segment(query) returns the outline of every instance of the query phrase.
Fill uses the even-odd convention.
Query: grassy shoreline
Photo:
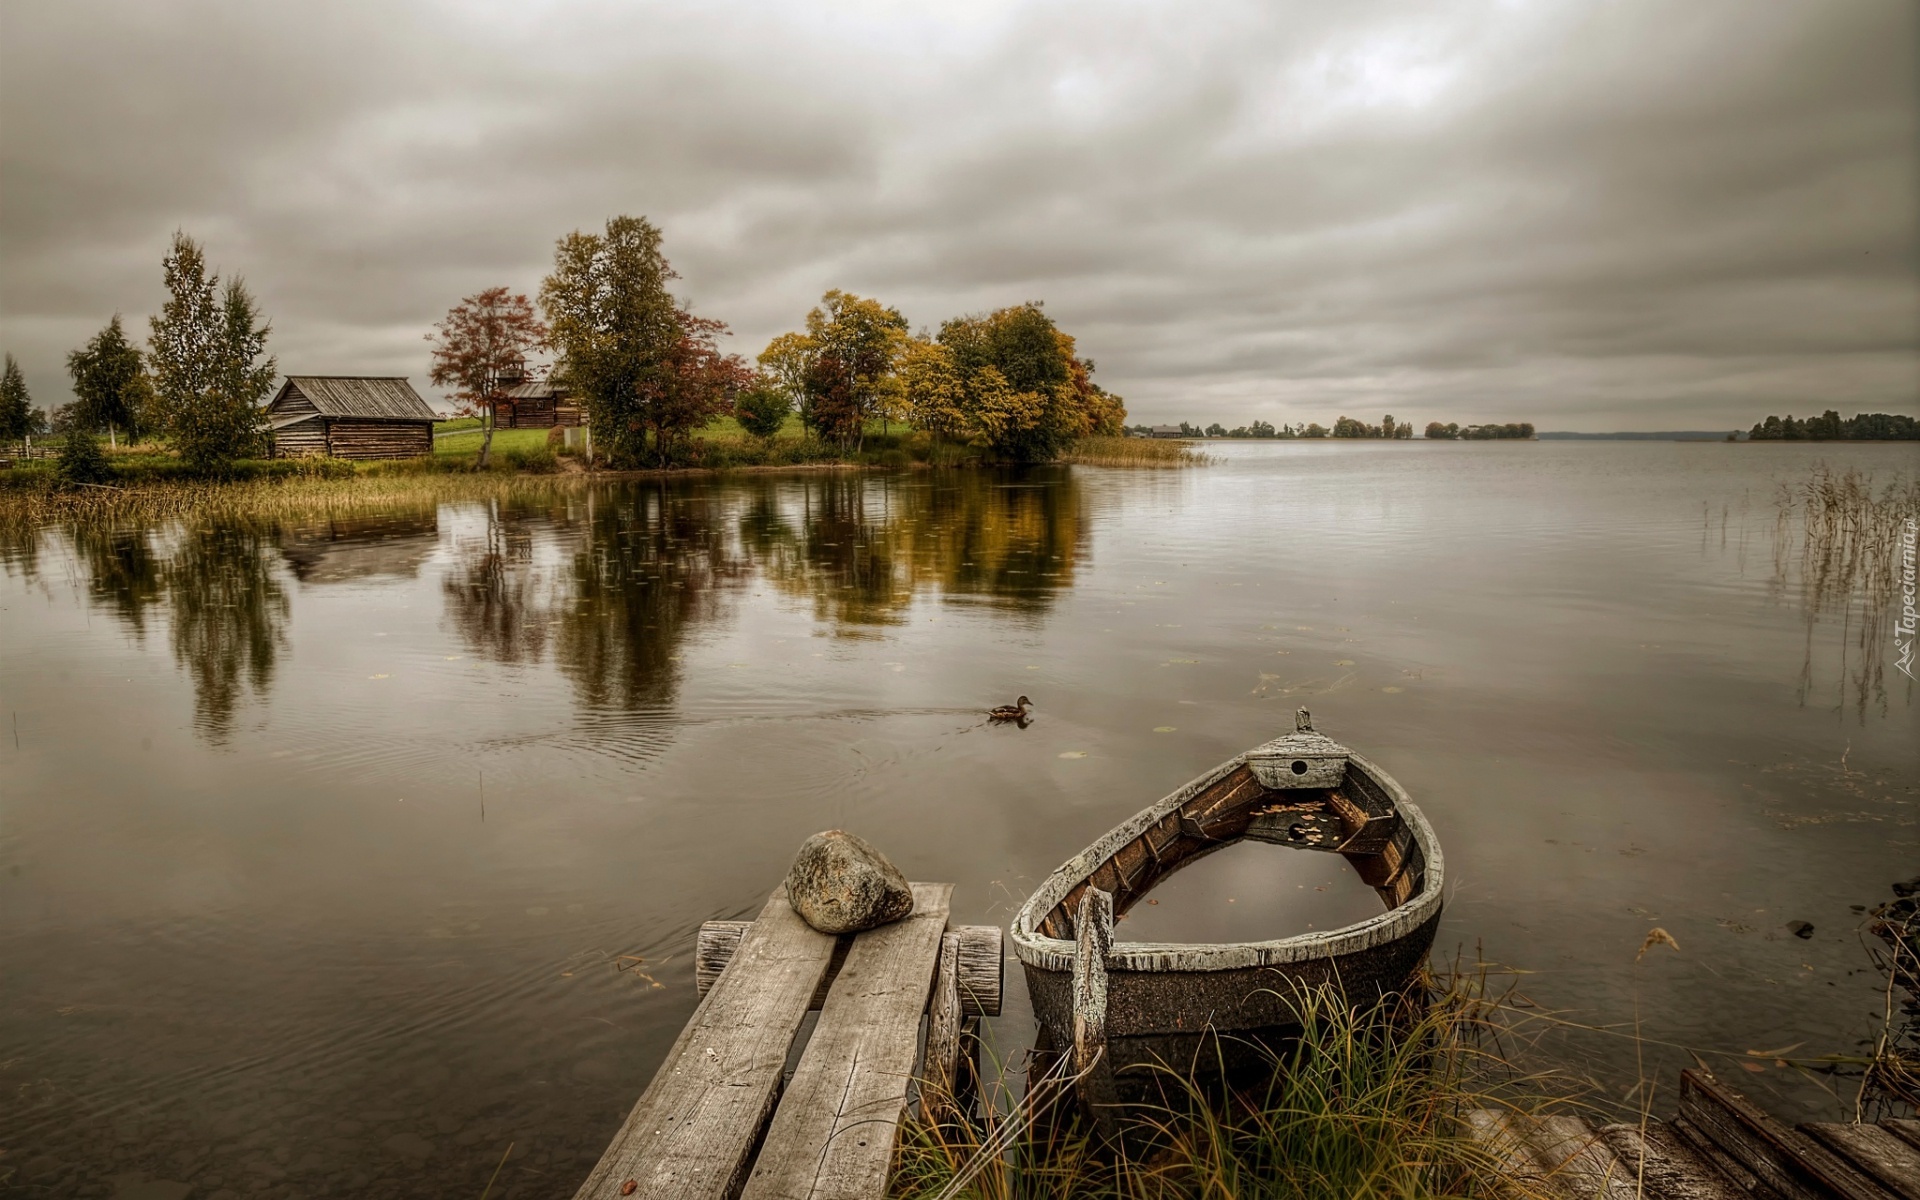
[[[347,512],[423,500],[456,500],[574,489],[605,482],[710,477],[745,474],[964,469],[991,466],[976,450],[937,443],[921,433],[876,434],[862,452],[845,453],[810,439],[780,437],[764,441],[727,434],[696,440],[690,463],[663,467],[588,470],[581,459],[541,449],[538,455],[495,439],[494,461],[486,471],[476,468],[478,433],[472,430],[473,453],[441,452],[415,459],[360,463],[329,459],[242,460],[227,478],[198,477],[172,456],[149,449],[123,449],[109,456],[116,479],[112,483],[62,486],[54,460],[37,460],[0,473],[0,528],[29,528],[67,520],[118,521],[157,520],[209,511],[273,513],[305,507]],[[1076,443],[1060,461],[1085,466],[1174,468],[1204,464],[1207,459],[1176,443],[1092,437]]]
[[[1192,1200],[1197,1197],[1273,1196],[1304,1200],[1431,1200],[1479,1196],[1548,1200],[1572,1180],[1524,1179],[1511,1174],[1505,1157],[1472,1132],[1467,1117],[1476,1109],[1511,1114],[1520,1120],[1586,1108],[1583,1085],[1568,1075],[1529,1068],[1513,1035],[1524,1020],[1510,997],[1490,995],[1485,975],[1426,977],[1407,993],[1356,1007],[1329,986],[1296,988],[1293,1001],[1302,1023],[1296,1039],[1261,1051],[1272,1069],[1230,1090],[1197,1082],[1191,1069],[1164,1068],[1148,1074],[1146,1097],[1122,1104],[1116,1115],[1121,1140],[1106,1145],[1075,1114],[1069,1088],[1040,1081],[1018,1096],[1005,1073],[989,1080],[976,1117],[970,1103],[938,1096],[933,1120],[916,1121],[902,1132],[890,1194],[896,1200],[1015,1200],[1022,1197],[1097,1198],[1101,1200]]]

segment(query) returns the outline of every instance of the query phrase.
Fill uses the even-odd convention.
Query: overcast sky
[[[40,403],[67,399],[64,355],[120,310],[140,336],[162,299],[160,258],[175,227],[202,240],[217,268],[245,276],[273,323],[272,349],[286,372],[408,374],[425,393],[425,330],[463,295],[497,283],[535,293],[559,236],[624,212],[654,219],[697,311],[729,322],[749,358],[833,286],[879,297],[926,327],[959,313],[1041,298],[1139,420],[1330,421],[1336,416],[1533,421],[1544,429],[1734,428],[1775,410],[1915,410],[1920,383],[1918,11],[1912,0],[1167,3],[595,3],[554,0],[194,3],[3,0],[0,23],[0,346],[16,354]]]

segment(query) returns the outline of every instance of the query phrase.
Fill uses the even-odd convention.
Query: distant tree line
[[[1862,413],[1843,419],[1833,410],[1828,410],[1820,416],[1799,420],[1790,415],[1783,418],[1770,415],[1751,429],[1748,440],[1763,441],[1920,440],[1920,421],[1904,414]]]
[[[1259,420],[1230,430],[1216,422],[1203,428],[1183,421],[1179,425],[1181,436],[1267,439],[1324,438],[1406,440],[1414,436],[1412,423],[1398,421],[1388,413],[1377,426],[1342,415],[1330,429],[1314,422],[1301,426],[1285,425],[1277,427]],[[1457,424],[1432,422],[1425,429],[1425,438],[1447,440],[1533,439],[1536,428],[1530,423],[1461,426]],[[1144,436],[1152,435],[1153,426],[1137,425],[1129,428],[1129,432]]]
[[[1535,438],[1535,425],[1526,422],[1505,424],[1470,425],[1464,427],[1453,423],[1430,422],[1424,432],[1425,438],[1439,440],[1499,440],[1508,439],[1529,440]]]

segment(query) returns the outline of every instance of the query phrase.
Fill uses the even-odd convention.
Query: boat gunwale
[[[1421,850],[1424,864],[1421,890],[1404,903],[1365,920],[1331,930],[1262,941],[1209,943],[1114,942],[1108,955],[1109,971],[1158,972],[1210,972],[1284,965],[1361,952],[1393,942],[1413,932],[1438,913],[1443,900],[1444,870],[1441,848],[1423,814],[1391,776],[1363,756],[1349,752],[1349,761],[1384,789]],[[1009,930],[1019,959],[1027,966],[1048,971],[1071,972],[1075,958],[1075,942],[1039,934],[1037,926],[1079,884],[1171,812],[1244,765],[1251,750],[1220,764],[1119,825],[1051,873],[1016,913]]]

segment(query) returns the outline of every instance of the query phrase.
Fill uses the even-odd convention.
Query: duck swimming
[[[1022,694],[1014,705],[1001,705],[988,710],[989,719],[997,722],[1012,721],[1025,722],[1028,718],[1027,709],[1032,706],[1029,698]]]

